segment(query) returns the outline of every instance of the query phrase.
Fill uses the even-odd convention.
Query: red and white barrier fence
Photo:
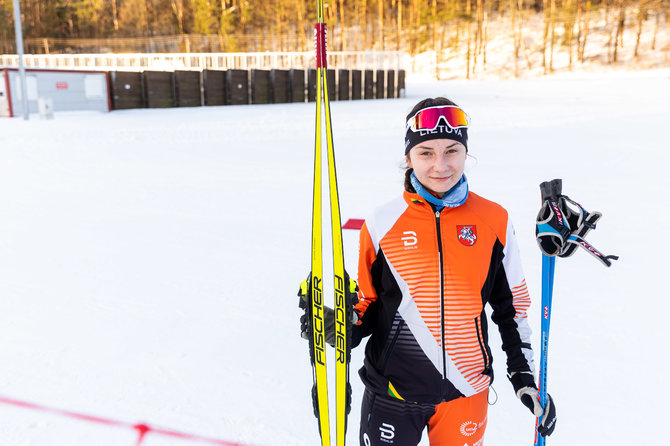
[[[177,438],[189,441],[212,444],[222,446],[250,446],[239,443],[231,442],[219,439],[192,434],[170,429],[155,427],[145,423],[130,423],[56,408],[0,396],[0,404],[8,405],[41,412],[46,413],[53,414],[90,423],[101,424],[136,431],[138,436],[136,446],[140,446],[148,434]]]

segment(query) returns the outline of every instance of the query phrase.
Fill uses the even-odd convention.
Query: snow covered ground
[[[54,121],[0,119],[0,396],[134,423],[138,422],[258,446],[318,444],[318,435],[310,398],[311,376],[306,343],[299,337],[296,289],[309,267],[314,104],[122,111],[110,113],[57,113]],[[539,332],[540,255],[534,240],[534,219],[539,206],[539,182],[563,177],[565,193],[605,215],[588,240],[604,252],[622,257],[608,270],[582,251],[557,263],[550,359],[549,388],[557,403],[559,420],[550,444],[652,445],[661,443],[668,391],[664,384],[668,367],[667,291],[663,287],[669,248],[670,70],[535,79],[409,83],[407,99],[332,103],[343,220],[364,216],[371,208],[402,193],[403,118],[414,103],[427,96],[446,95],[463,106],[473,119],[467,170],[473,190],[504,205],[511,212],[521,247],[527,279],[534,300],[532,317],[537,351]],[[0,404],[0,445],[135,445],[138,436],[132,431]],[[517,400],[504,375],[504,356],[491,326],[498,401],[490,408],[485,445],[531,445],[534,418]],[[350,417],[349,444],[356,445],[362,386],[356,372],[362,363],[362,347],[353,353],[354,406]],[[357,231],[344,231],[347,268],[355,276],[357,256]],[[142,445],[185,445],[191,442],[149,434]]]

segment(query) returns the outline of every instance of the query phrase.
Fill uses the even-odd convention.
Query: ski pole
[[[555,258],[542,254],[542,305],[541,328],[541,353],[539,377],[539,386],[540,404],[545,409],[547,402],[547,369],[548,363],[547,359],[552,300],[555,263]],[[539,435],[537,428],[543,420],[539,416],[536,421],[535,438],[534,446],[544,446],[546,441],[546,437]]]
[[[584,240],[587,233],[595,228],[602,215],[599,211],[590,212],[586,210],[578,203],[562,193],[562,179],[555,179],[540,184],[542,202],[542,206],[536,220],[536,238],[542,254],[541,353],[539,377],[539,401],[544,411],[551,402],[547,392],[548,354],[548,347],[556,256],[561,257],[570,257],[580,246],[601,262],[607,267],[611,266],[613,260],[619,260],[617,255],[605,255]],[[554,430],[555,416],[546,423],[543,419],[544,415],[536,419],[535,438],[534,446],[545,446],[546,438],[539,434],[540,427],[549,434]]]
[[[540,403],[543,409],[546,408],[547,400],[547,380],[548,358],[548,348],[554,278],[555,264],[556,256],[548,256],[543,251],[542,256],[541,321],[541,351],[539,377],[539,391]],[[540,184],[542,203],[549,199],[556,199],[562,194],[562,182],[559,178],[549,182],[544,182]],[[547,438],[539,434],[538,429],[542,421],[542,416],[536,419],[534,446],[544,446]]]

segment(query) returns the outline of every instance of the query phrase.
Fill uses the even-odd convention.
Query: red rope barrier
[[[213,438],[167,429],[153,427],[147,424],[142,423],[134,424],[90,415],[41,405],[0,396],[0,404],[4,404],[57,415],[75,419],[82,421],[135,430],[138,434],[138,440],[135,446],[140,446],[148,433],[160,435],[222,446],[249,446],[239,443],[235,443]]]

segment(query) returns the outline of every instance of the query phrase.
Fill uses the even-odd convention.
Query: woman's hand
[[[299,307],[305,311],[300,317],[300,323],[301,337],[308,340],[312,338],[311,320],[309,315],[310,289],[309,285],[311,277],[311,273],[303,283],[302,281],[298,294],[300,298]],[[333,309],[323,305],[324,342],[334,348],[336,341],[335,318],[335,313]],[[346,291],[348,300],[353,303],[349,309],[349,324],[347,324],[348,338],[351,339],[351,327],[357,323],[359,319],[357,312],[353,310],[353,306],[358,301],[357,296],[358,287],[354,280],[350,279],[346,276],[349,281],[349,286]]]
[[[540,397],[533,377],[530,372],[512,372],[509,377],[517,396],[526,407],[532,412],[534,416],[541,419],[540,423],[537,428],[538,432],[543,436],[549,436],[554,430],[557,418],[555,407],[552,396],[547,393],[547,405],[543,408],[540,404]]]

